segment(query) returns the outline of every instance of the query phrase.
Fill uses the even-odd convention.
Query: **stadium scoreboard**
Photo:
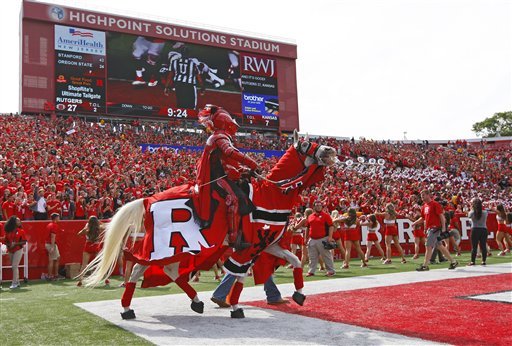
[[[24,0],[22,11],[22,62],[21,111],[27,113],[36,113],[54,111],[60,114],[95,114],[103,117],[120,116],[154,119],[170,119],[196,122],[198,110],[206,104],[217,104],[227,109],[243,127],[291,131],[298,126],[298,108],[296,84],[296,46],[292,44],[201,29],[143,20]]]

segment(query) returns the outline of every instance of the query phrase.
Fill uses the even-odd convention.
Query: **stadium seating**
[[[41,116],[5,115],[0,117],[0,196],[3,207],[9,196],[14,194],[15,213],[22,219],[30,219],[34,187],[45,187],[45,195],[57,211],[61,212],[67,195],[86,212],[84,217],[95,215],[109,217],[108,206],[114,209],[127,202],[195,179],[195,166],[201,152],[189,151],[160,150],[154,153],[142,152],[139,143],[161,143],[185,146],[202,146],[208,136],[200,130],[195,132],[180,130],[171,124],[91,122],[76,118],[50,118]],[[322,185],[304,192],[302,201],[297,207],[307,207],[316,199],[325,200],[330,210],[355,206],[365,213],[381,210],[391,201],[403,215],[413,214],[418,208],[418,194],[421,189],[428,188],[437,193],[437,198],[460,208],[477,194],[489,205],[500,202],[511,208],[512,170],[511,166],[512,156],[510,148],[495,148],[491,145],[470,145],[464,140],[442,145],[424,143],[374,141],[362,139],[358,141],[321,137],[317,141],[337,148],[341,162],[354,161],[352,165],[344,164],[331,168],[327,178]],[[239,148],[285,150],[291,143],[287,136],[268,137],[254,132],[236,140]],[[257,158],[265,170],[271,167],[275,159]],[[382,166],[369,159],[384,159]]]

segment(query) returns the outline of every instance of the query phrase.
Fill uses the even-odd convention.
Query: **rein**
[[[215,179],[208,182],[204,183],[200,185],[198,185],[198,188],[209,185],[213,183],[226,177],[227,177],[227,174],[224,175],[219,177]]]

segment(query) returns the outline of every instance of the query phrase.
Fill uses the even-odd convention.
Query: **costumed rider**
[[[250,214],[254,209],[253,204],[242,190],[239,185],[244,179],[249,179],[252,173],[259,170],[259,166],[253,159],[239,151],[234,145],[233,140],[239,126],[226,110],[221,107],[213,105],[206,105],[198,114],[199,122],[205,127],[207,132],[211,134],[206,143],[205,148],[197,167],[197,179],[196,194],[194,199],[194,209],[203,227],[209,227],[218,202],[211,196],[214,190],[225,200],[227,208],[228,233],[227,238],[228,244],[238,250],[246,249],[250,244],[244,242],[241,226],[241,216]]]

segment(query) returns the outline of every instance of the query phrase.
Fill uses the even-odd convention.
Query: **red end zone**
[[[272,307],[261,301],[248,303],[254,306],[273,309],[320,319],[354,325],[423,339],[460,345],[512,345],[512,305],[508,303],[476,300],[465,298],[475,295],[512,290],[512,274],[500,274],[474,278],[452,279],[419,283],[330,293],[308,296],[303,308],[291,303],[286,306]]]

